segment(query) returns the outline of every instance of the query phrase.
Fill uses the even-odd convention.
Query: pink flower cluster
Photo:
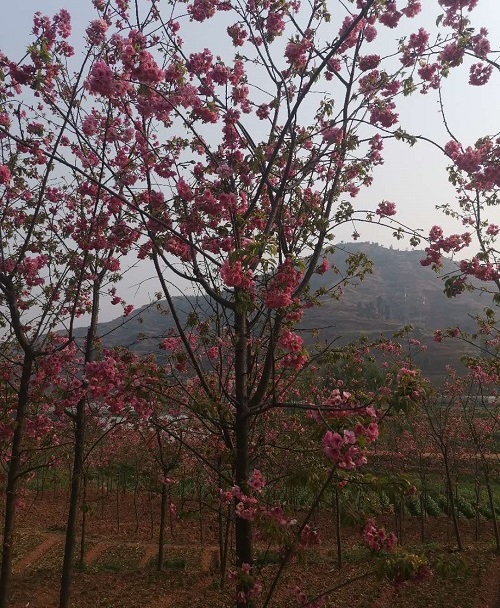
[[[448,253],[457,252],[471,244],[472,239],[470,233],[456,234],[444,238],[443,231],[439,226],[433,226],[429,234],[430,246],[425,248],[426,258],[420,261],[422,266],[426,266],[431,265],[436,268],[442,267],[442,252]]]
[[[280,361],[280,366],[283,367],[298,370],[302,369],[308,360],[308,356],[306,351],[303,346],[303,339],[288,328],[284,328],[280,337],[279,346],[287,352],[284,357]]]
[[[472,36],[470,40],[470,44],[473,51],[476,56],[485,59],[491,50],[491,46],[489,41],[487,37],[488,33],[487,28],[480,28],[479,34]]]
[[[248,36],[248,34],[239,24],[235,24],[228,27],[227,32],[231,39],[235,47],[243,46],[244,43]]]
[[[366,455],[366,451],[356,445],[357,439],[356,434],[350,430],[344,430],[343,434],[329,430],[327,431],[322,440],[324,451],[328,458],[340,468],[347,470],[352,470],[367,463]]]
[[[252,295],[255,293],[255,285],[253,272],[251,270],[244,267],[242,261],[238,260],[232,263],[227,258],[220,268],[220,275],[222,280],[226,286],[238,288]]]
[[[400,59],[401,63],[406,67],[412,66],[424,53],[426,51],[429,39],[429,34],[422,28],[420,28],[417,33],[412,33],[403,48],[403,53]]]
[[[258,510],[258,503],[257,498],[245,495],[239,486],[235,485],[229,490],[225,492],[221,492],[220,499],[220,503],[228,505],[232,500],[236,501],[235,513],[239,518],[250,521],[252,522]]]
[[[260,493],[265,486],[266,482],[265,478],[262,473],[258,470],[254,470],[251,477],[248,482],[248,486],[254,491]]]
[[[5,165],[0,165],[0,185],[4,185],[9,183],[11,179],[11,173],[9,168]]]
[[[385,26],[393,29],[397,27],[402,16],[402,12],[398,11],[396,8],[396,2],[385,2],[385,9],[382,13],[379,18],[380,23],[384,24]]]
[[[328,271],[330,267],[330,264],[327,257],[324,257],[321,263],[317,267],[315,272],[320,275],[321,275]]]
[[[500,264],[494,264],[488,261],[484,262],[480,262],[476,256],[469,260],[462,260],[459,265],[460,271],[465,274],[476,278],[482,281],[498,281],[500,278]]]
[[[450,44],[446,45],[441,53],[440,52],[439,59],[440,61],[448,66],[453,67],[457,67],[462,63],[465,51],[464,47],[460,45],[460,46],[455,42],[451,42]]]
[[[298,352],[302,349],[303,345],[303,339],[295,333],[291,331],[286,327],[281,334],[279,342],[280,347],[287,350],[291,352]]]
[[[455,163],[458,169],[469,173],[473,173],[479,170],[482,162],[482,151],[477,147],[473,148],[469,145],[464,151],[457,141],[453,140],[445,144],[445,151],[448,155]]]
[[[194,0],[188,7],[188,12],[191,16],[191,20],[202,22],[214,16],[219,4],[218,0]]]
[[[439,0],[439,4],[445,9],[445,18],[443,21],[443,25],[458,27],[463,23],[466,8],[470,13],[476,6],[479,0]]]
[[[89,42],[93,45],[97,45],[103,43],[105,40],[105,35],[109,25],[107,21],[103,19],[98,19],[90,22],[89,26],[87,27],[86,32]]]
[[[381,152],[382,152],[384,143],[382,138],[379,134],[375,134],[369,141],[370,150],[369,150],[367,158],[372,165],[374,166],[383,164],[384,162]]]
[[[177,183],[176,186],[177,191],[182,200],[189,201],[193,200],[194,196],[192,191],[188,183],[183,179],[185,178],[180,178]]]
[[[372,406],[364,407],[360,407],[354,400],[351,394],[347,391],[336,388],[330,392],[328,397],[324,399],[321,405],[314,409],[309,414],[310,418],[319,423],[323,421],[333,421],[344,418],[349,418],[355,415],[360,416],[364,416],[369,420],[377,420],[377,415],[375,410]],[[343,381],[338,381],[340,387]]]
[[[264,298],[265,305],[270,309],[274,309],[283,308],[291,305],[293,301],[293,291],[300,281],[302,274],[293,267],[293,263],[291,259],[287,258],[284,263],[279,265],[276,273],[269,282]]]
[[[353,16],[346,16],[340,28],[337,36],[342,42],[337,51],[339,55],[356,45],[359,33],[365,25],[365,20],[360,20],[353,26],[355,19]],[[374,28],[371,32],[368,25],[365,29],[365,38],[370,42],[369,38],[374,39],[376,35],[376,31]]]
[[[285,51],[285,56],[291,67],[296,70],[301,70],[306,66],[308,53],[312,46],[311,40],[305,37],[300,40],[288,42]]]
[[[168,350],[174,352],[178,350],[182,347],[182,342],[180,337],[169,337],[164,339],[163,339],[161,343],[161,348],[165,350]]]
[[[370,55],[359,57],[358,62],[359,67],[361,71],[366,71],[371,70],[377,68],[379,64],[381,59],[379,55],[373,54]]]
[[[107,407],[111,414],[122,416],[133,411],[142,417],[150,416],[151,412],[151,399],[146,396],[150,385],[153,380],[140,360],[123,351],[111,351],[104,351],[101,360],[88,363],[85,369],[85,377],[89,398]]]
[[[23,276],[27,286],[32,287],[41,285],[45,283],[45,279],[40,276],[40,272],[46,265],[48,259],[46,255],[41,255],[34,257],[27,257],[17,265],[19,274]]]
[[[175,236],[171,236],[166,238],[163,243],[163,246],[166,251],[177,257],[184,262],[189,262],[192,258],[191,249],[189,244],[184,240]]]
[[[383,102],[379,100],[378,101],[370,105],[370,120],[371,124],[375,125],[379,124],[384,127],[388,128],[396,124],[399,120],[399,116],[395,111],[397,105],[393,102],[387,100]]]
[[[282,13],[274,10],[270,10],[267,17],[265,24],[268,36],[271,38],[273,38],[281,35],[285,29],[285,22]]]
[[[100,60],[94,64],[90,72],[87,82],[87,87],[91,93],[101,95],[105,97],[112,97],[124,95],[130,87],[130,83],[120,78],[116,77],[112,70],[104,61]]]
[[[482,191],[488,191],[500,187],[500,137],[494,140],[490,138],[482,138],[476,142],[475,146],[468,146],[464,149],[457,141],[453,140],[449,142],[445,145],[445,150],[448,155],[454,162],[458,169],[467,173],[469,177],[470,181],[464,185],[466,189],[476,189]]]
[[[334,144],[340,144],[343,139],[343,128],[335,127],[331,126],[333,127],[328,127],[322,131],[323,140],[329,145]]]
[[[486,65],[481,62],[473,64],[470,68],[469,79],[469,83],[473,86],[482,86],[486,84],[489,80],[492,74],[493,70],[493,65]]]
[[[363,531],[363,537],[369,548],[375,552],[392,552],[397,544],[397,538],[395,534],[391,532],[392,533],[387,534],[384,528],[376,528],[374,519],[369,519],[366,524]]]
[[[331,393],[328,399],[325,399],[322,405],[316,409],[312,409],[308,417],[320,424],[328,424],[328,429],[322,439],[323,448],[326,456],[340,468],[347,470],[352,470],[366,463],[367,444],[375,442],[378,438],[379,432],[376,410],[371,406],[365,407],[357,405],[349,392],[335,388]],[[352,428],[345,428],[347,421],[352,421]]]
[[[130,70],[130,78],[138,82],[149,85],[154,85],[160,83],[164,78],[164,72],[160,69],[152,55],[147,51],[143,49],[137,53],[131,43],[130,44],[125,47],[122,59],[126,70]]]
[[[375,213],[381,217],[385,217],[394,216],[396,213],[396,207],[395,203],[384,200],[379,204]]]

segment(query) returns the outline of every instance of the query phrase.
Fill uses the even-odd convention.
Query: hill
[[[320,329],[320,340],[327,342],[336,339],[338,344],[346,343],[365,334],[373,338],[383,335],[388,336],[402,326],[411,323],[415,328],[415,336],[429,345],[427,350],[416,363],[437,383],[442,379],[446,364],[460,365],[460,356],[466,352],[465,345],[457,341],[438,344],[433,339],[434,330],[457,326],[469,331],[474,329],[473,315],[480,314],[491,302],[487,294],[482,294],[479,290],[462,294],[458,297],[449,299],[443,294],[443,279],[427,268],[421,266],[420,261],[424,256],[422,251],[403,251],[366,243],[340,244],[330,259],[341,272],[345,271],[347,254],[351,252],[363,252],[373,261],[374,271],[363,280],[347,286],[339,299],[323,297],[321,306],[307,309],[301,326],[306,342],[314,329]],[[174,325],[164,300],[139,308],[130,319],[119,318],[99,325],[99,332],[104,346],[109,347],[117,345],[126,346],[138,354],[159,353],[159,342]],[[187,295],[174,298],[183,323],[195,309],[201,317],[210,310],[208,303],[202,298]],[[310,289],[327,288],[337,283],[340,277],[330,271],[321,276],[314,275]],[[454,263],[447,259],[441,277],[454,270]],[[85,332],[83,327],[79,332],[80,338]]]

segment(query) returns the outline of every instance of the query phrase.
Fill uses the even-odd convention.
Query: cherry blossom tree
[[[39,157],[34,149],[21,148],[10,139],[3,137],[0,142],[2,158],[6,164],[2,165],[1,204],[0,312],[5,332],[3,338],[2,359],[7,369],[3,379],[13,388],[17,401],[7,475],[2,568],[0,579],[0,603],[6,603],[11,565],[17,490],[20,479],[29,468],[24,461],[24,443],[27,427],[35,425],[36,413],[29,408],[34,393],[41,397],[49,385],[43,383],[48,378],[54,379],[54,375],[47,372],[47,364],[55,371],[65,364],[63,351],[69,348],[74,320],[88,311],[87,288],[84,282],[84,267],[77,262],[78,254],[68,248],[56,232],[55,227],[59,221],[64,222],[65,212],[60,212],[54,202],[58,192],[50,186],[50,164],[46,165],[44,156]],[[42,126],[28,120],[26,127],[35,146],[42,140],[56,153],[64,128],[45,134]],[[64,320],[68,325],[69,335],[62,340],[53,335],[54,329]],[[37,428],[42,435],[48,429],[45,423]],[[69,349],[74,356],[75,349]]]
[[[499,412],[499,399],[498,395],[499,377],[498,369],[491,361],[483,360],[481,367],[476,360],[470,364],[466,374],[459,376],[456,372],[450,371],[449,385],[451,388],[450,393],[455,396],[458,405],[461,409],[461,417],[467,438],[467,442],[463,441],[464,448],[468,448],[470,460],[474,461],[485,483],[493,526],[496,548],[500,550],[500,537],[495,509],[492,482],[495,476],[495,438],[497,434],[500,421]]]
[[[298,2],[193,0],[187,3],[137,2],[92,0],[97,14],[87,29],[82,59],[74,72],[74,48],[69,44],[70,16],[64,9],[53,18],[35,15],[34,40],[24,60],[18,63],[2,55],[0,137],[14,152],[0,166],[0,185],[5,193],[22,173],[16,154],[25,155],[33,165],[45,167],[45,183],[35,174],[41,208],[52,197],[72,209],[64,194],[65,172],[72,174],[83,202],[79,208],[86,231],[83,240],[71,232],[60,237],[60,248],[95,262],[89,271],[95,287],[102,270],[123,271],[113,251],[136,250],[138,259],[153,265],[174,326],[161,343],[167,358],[162,389],[181,410],[188,412],[211,433],[216,434],[229,454],[231,484],[224,495],[235,511],[237,606],[253,606],[261,589],[253,573],[252,526],[263,481],[251,462],[259,447],[254,438],[259,423],[291,406],[299,377],[326,348],[311,349],[296,329],[306,308],[320,304],[322,296],[340,296],[342,285],[369,272],[369,262],[361,256],[350,257],[344,274],[317,291],[310,287],[312,276],[334,273],[325,252],[335,245],[335,229],[344,224],[366,223],[387,225],[398,238],[408,231],[414,244],[418,237],[396,221],[393,201],[376,201],[369,210],[354,205],[361,189],[371,186],[373,169],[383,162],[384,137],[410,140],[396,112],[400,96],[436,89],[466,51],[484,60],[470,69],[471,85],[485,84],[490,75],[487,32],[474,30],[466,17],[478,0],[439,0],[441,36],[434,38],[422,28],[393,45],[393,30],[420,13],[421,2],[374,0],[329,4],[320,1],[304,6]],[[369,400],[360,400],[344,386],[324,397],[324,403],[303,400],[304,408],[315,410],[325,427],[321,443],[331,466],[324,488],[338,468],[354,469],[365,464],[367,446],[376,439],[378,411]],[[420,395],[414,369],[404,368],[377,407],[395,398],[401,405]],[[175,297],[177,280],[189,284],[198,305],[186,314]],[[121,379],[88,353],[85,369],[101,370],[99,378],[121,386]],[[217,48],[211,51],[197,44],[197,33],[212,27]],[[33,242],[33,230],[28,231],[16,268],[23,263]],[[49,175],[61,180],[54,192],[46,187]],[[73,305],[80,311],[81,295],[77,288]],[[61,593],[61,606],[68,605],[68,589]],[[97,303],[88,301],[88,310],[96,314]],[[298,532],[308,535],[305,521]]]
[[[478,289],[491,295],[494,308],[500,304],[500,253],[497,243],[500,228],[497,221],[498,196],[500,185],[500,174],[498,166],[498,159],[500,152],[500,140],[497,135],[483,134],[474,143],[460,141],[453,129],[440,94],[440,105],[443,120],[449,139],[441,148],[449,160],[448,177],[456,192],[456,201],[436,207],[446,215],[459,221],[465,228],[464,233],[448,234],[439,226],[433,226],[429,232],[429,245],[425,248],[426,255],[420,264],[430,266],[438,273],[442,267],[443,255],[458,255],[457,270],[445,276],[445,292],[448,297],[455,297],[467,289]],[[469,83],[473,86],[481,86],[500,71],[498,60],[491,53],[491,47],[486,28],[481,28],[478,32],[472,29],[468,18],[463,13],[452,16],[453,27],[462,33],[461,38],[447,47],[447,61],[450,66],[458,65],[467,60],[475,62],[470,65]],[[493,308],[486,308],[483,318],[477,318],[480,334],[487,336],[486,343],[481,346],[498,358],[498,329]],[[439,341],[445,335],[455,337],[459,335],[469,342],[477,340],[475,336],[471,337],[455,329],[438,332]],[[461,252],[467,250],[465,258]],[[451,19],[448,13],[445,20]]]
[[[68,588],[72,567],[85,435],[85,413],[88,406],[87,395],[77,377],[85,373],[85,365],[91,363],[94,356],[96,332],[101,294],[108,294],[114,303],[121,303],[114,285],[119,278],[120,258],[135,239],[133,230],[128,230],[119,214],[108,207],[109,198],[102,199],[100,186],[93,188],[75,172],[55,180],[52,159],[67,139],[66,132],[71,122],[71,108],[82,82],[82,73],[74,81],[57,120],[46,123],[37,121],[29,111],[19,113],[19,133],[25,137],[24,145],[11,138],[1,138],[2,164],[1,171],[2,219],[1,238],[2,250],[0,274],[2,318],[7,330],[3,354],[9,364],[20,362],[25,372],[16,380],[16,372],[7,381],[17,385],[18,401],[8,476],[2,571],[0,579],[0,602],[6,602],[10,573],[17,480],[26,472],[20,469],[26,423],[33,427],[32,394],[58,396],[65,407],[47,405],[49,414],[60,422],[59,415],[68,416],[74,424],[75,452],[62,588]],[[69,16],[63,11],[51,20],[36,17],[34,31],[39,34],[45,59],[52,56],[54,76],[62,59],[70,55],[71,48],[66,41],[70,31]],[[90,326],[81,358],[73,341],[74,321],[90,313]],[[33,95],[48,101],[51,89],[35,86]],[[12,122],[2,105],[2,123],[5,127]],[[13,93],[3,90],[2,104],[8,100]],[[102,167],[93,167],[96,176],[102,176]],[[62,339],[54,334],[57,328],[66,334]],[[41,425],[37,428],[42,437],[46,429]],[[48,149],[52,150],[48,158],[43,153]],[[125,314],[131,310],[124,305]]]
[[[454,185],[457,191],[457,204],[448,204],[443,206],[444,213],[461,221],[468,228],[468,232],[446,236],[442,228],[434,225],[429,234],[430,245],[426,248],[426,258],[420,262],[424,265],[432,265],[435,270],[441,269],[443,254],[457,253],[473,244],[477,247],[477,252],[459,262],[457,271],[447,278],[445,284],[445,293],[450,297],[456,296],[465,290],[474,286],[471,280],[476,279],[475,285],[480,284],[482,289],[492,295],[493,303],[498,306],[500,298],[500,261],[496,240],[500,232],[500,227],[489,219],[495,216],[494,209],[498,204],[498,190],[500,183],[498,172],[499,140],[491,137],[483,137],[472,146],[464,146],[454,137],[445,146],[444,150],[452,162],[448,169],[450,182]],[[493,330],[493,340],[497,336],[498,330]]]

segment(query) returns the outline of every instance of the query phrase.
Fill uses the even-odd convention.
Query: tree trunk
[[[167,492],[167,483],[162,483],[161,495],[160,516],[158,544],[157,571],[161,572],[163,568],[164,558],[164,550],[165,530],[166,524],[167,502],[168,495]]]
[[[481,492],[480,483],[479,479],[476,478],[475,483],[475,541],[479,541],[480,529],[480,517],[479,508]]]
[[[426,503],[426,494],[424,490],[420,495],[420,534],[421,544],[425,543],[425,525]]]
[[[140,476],[139,471],[138,463],[136,460],[135,475],[135,481],[133,499],[135,520],[136,524],[135,529],[135,534],[137,535],[140,525],[140,521],[138,509],[138,500],[137,502]]]
[[[249,464],[249,425],[247,379],[247,327],[245,315],[235,311],[235,329],[237,337],[235,352],[235,382],[236,404],[235,429],[235,483],[246,494],[248,490]],[[236,564],[239,570],[243,564],[248,564],[252,568],[253,562],[252,539],[252,526],[251,522],[235,515],[235,524]],[[245,599],[245,588],[237,581],[237,607],[242,608],[248,608],[252,603]]]
[[[73,467],[71,474],[71,487],[68,512],[60,591],[59,608],[70,608],[70,590],[73,574],[74,558],[76,541],[81,480],[83,472],[85,445],[86,407],[86,397],[84,396],[79,400],[74,421],[74,444]],[[85,350],[85,364],[90,363],[93,359],[94,346],[99,312],[99,294],[100,282],[95,282],[93,289],[93,302],[90,325],[87,332]]]
[[[225,586],[226,577],[227,565],[230,543],[231,528],[232,510],[232,505],[230,504],[227,509],[227,514],[225,530],[224,537],[224,542],[223,547],[221,544],[220,571],[220,589],[223,590]]]
[[[237,416],[236,429],[236,452],[235,475],[235,483],[245,492],[249,471],[248,436],[248,417],[241,416]],[[235,515],[236,566],[240,569],[244,563],[252,566],[253,562],[252,541],[252,522]],[[245,594],[245,588],[242,588],[237,582],[237,606],[240,608],[246,608],[250,606],[249,601],[241,599],[241,593]]]
[[[17,490],[21,469],[22,446],[24,437],[24,431],[29,401],[29,382],[32,374],[34,359],[30,353],[25,353],[24,358],[16,411],[16,422],[12,444],[11,456],[8,466],[4,523],[2,551],[2,564],[0,574],[0,608],[6,608],[8,604],[8,599],[12,566],[12,556],[14,540],[15,520],[17,497]]]
[[[455,503],[453,488],[453,485],[449,468],[448,456],[446,450],[443,450],[443,457],[444,461],[447,484],[449,503],[452,519],[457,545],[459,551],[463,551],[463,547],[460,532],[457,514],[457,507]]]
[[[83,475],[83,484],[82,507],[82,519],[81,528],[80,545],[80,549],[79,564],[81,568],[84,566],[85,560],[86,529],[88,508],[87,503],[87,495],[88,477],[85,472]]]
[[[117,533],[120,534],[120,491],[118,479],[117,478],[116,493],[116,517],[117,529]]]
[[[83,474],[84,441],[85,437],[85,412],[86,400],[83,398],[78,402],[75,420],[75,446],[73,460],[73,469],[71,479],[71,490],[68,514],[61,581],[60,591],[59,608],[69,608],[70,604],[70,590],[73,573],[74,559],[78,518],[78,511],[80,492],[81,478]]]
[[[236,484],[244,491],[248,477],[249,472],[248,453],[248,421],[240,419],[237,423],[236,436],[236,448],[237,452],[236,456],[235,479]],[[241,567],[242,563],[252,564],[251,522],[236,515],[235,522],[235,532],[237,565]]]
[[[341,520],[340,507],[339,492],[338,487],[335,487],[335,512],[336,534],[337,556],[337,564],[339,571],[342,569],[343,563],[342,547],[341,536]]]
[[[202,489],[200,477],[198,478],[198,510],[199,532],[200,546],[203,547],[204,545],[204,538],[203,515]]]
[[[488,472],[485,472],[485,478],[488,496],[490,508],[492,515],[492,519],[497,553],[500,553],[500,535],[496,516],[494,500],[492,491]]]
[[[149,504],[150,510],[149,508],[150,520],[150,537],[152,541],[154,537],[154,524],[153,503],[153,496],[151,490],[149,493]]]

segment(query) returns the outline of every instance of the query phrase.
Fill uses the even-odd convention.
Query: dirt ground
[[[76,568],[72,590],[72,608],[206,608],[219,608],[235,605],[230,583],[221,592],[217,570],[217,529],[208,511],[200,516],[198,504],[186,502],[177,517],[172,517],[166,534],[165,567],[162,573],[155,570],[159,505],[157,497],[144,494],[134,495],[118,492],[89,499],[84,566]],[[490,524],[482,521],[479,543],[475,541],[473,522],[462,520],[461,525],[466,550],[460,555],[454,552],[451,526],[445,518],[429,518],[426,527],[428,544],[423,547],[430,559],[445,564],[446,578],[436,575],[421,584],[404,585],[399,588],[370,576],[346,585],[327,597],[325,607],[347,606],[355,608],[500,608],[500,557],[494,554]],[[46,492],[43,496],[28,496],[18,518],[10,608],[52,608],[57,607],[67,502],[66,494]],[[299,608],[294,589],[299,586],[309,597],[361,575],[374,567],[367,552],[360,544],[359,530],[346,530],[343,537],[344,565],[340,573],[337,567],[333,522],[328,514],[323,514],[317,523],[323,543],[300,554],[286,570],[271,605],[283,608]],[[408,517],[403,524],[402,546],[416,547],[420,541],[418,521]],[[277,570],[277,564],[269,563],[262,568],[265,595]],[[391,529],[393,519],[388,516],[379,521]],[[265,556],[265,547],[257,545],[257,553]]]

